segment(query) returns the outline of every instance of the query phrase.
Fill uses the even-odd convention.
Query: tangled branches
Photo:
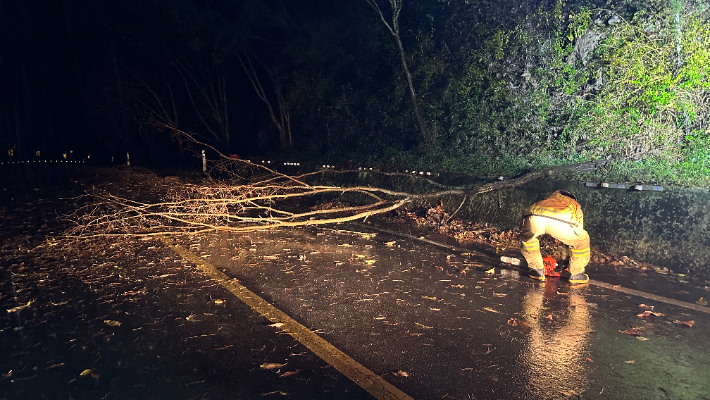
[[[68,234],[75,237],[118,236],[148,236],[186,234],[199,234],[218,231],[245,232],[263,229],[337,223],[360,219],[394,210],[411,201],[412,195],[380,188],[309,185],[301,177],[294,177],[277,172],[267,167],[244,160],[226,157],[215,149],[195,139],[192,135],[165,125],[181,140],[211,149],[218,154],[218,160],[210,162],[212,173],[227,178],[222,180],[208,179],[200,184],[180,184],[162,185],[168,190],[160,190],[160,184],[152,184],[153,191],[147,196],[158,201],[137,200],[104,191],[88,194],[89,203],[78,210],[73,217],[75,225]],[[315,204],[338,197],[339,201],[333,202],[324,207]],[[148,182],[142,181],[141,186],[150,186]]]
[[[553,172],[592,170],[598,166],[594,163],[589,163],[542,169],[508,181],[498,181],[466,190],[452,189],[423,194],[415,194],[365,186],[348,187],[308,184],[307,179],[318,172],[295,176],[280,173],[265,166],[225,156],[212,147],[196,140],[193,135],[165,126],[173,131],[178,139],[210,149],[220,156],[211,163],[211,174],[225,178],[218,180],[210,178],[198,184],[167,182],[148,182],[148,177],[141,177],[140,186],[151,189],[146,197],[152,200],[138,200],[135,195],[131,198],[106,191],[95,192],[86,196],[90,201],[73,215],[74,227],[68,234],[74,237],[118,236],[149,236],[205,233],[218,231],[243,232],[283,227],[330,224],[357,220],[395,210],[412,201],[453,195],[463,197],[459,210],[467,197],[516,186]],[[421,179],[414,176],[406,179]]]
[[[75,216],[76,227],[69,233],[73,236],[148,236],[182,234],[198,234],[217,231],[246,232],[263,229],[337,223],[359,219],[397,209],[411,200],[406,194],[381,189],[362,187],[347,188],[323,186],[313,186],[281,177],[280,181],[272,180],[255,184],[239,185],[215,184],[207,186],[185,185],[170,194],[168,201],[152,202],[137,201],[104,192],[90,195],[95,200],[83,208]],[[333,206],[320,209],[312,205],[318,200],[329,196],[347,197],[363,204],[357,205]]]

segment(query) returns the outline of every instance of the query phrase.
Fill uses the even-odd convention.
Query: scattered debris
[[[684,326],[689,328],[694,326],[695,323],[694,320],[682,321],[678,320],[674,320],[673,323],[679,325]]]
[[[109,326],[112,326],[117,327],[122,325],[122,323],[118,321],[112,320],[104,320],[104,323]]]
[[[396,376],[405,377],[409,377],[409,373],[408,373],[405,371],[399,370],[392,373],[392,374]]]
[[[625,334],[635,336],[640,336],[641,334],[642,333],[638,330],[634,329],[629,329],[625,330],[619,330],[619,332]]]
[[[287,364],[275,363],[264,363],[260,365],[260,366],[261,369],[265,369],[270,370],[275,369],[279,369],[285,366]]]
[[[707,306],[708,303],[706,299],[703,299],[705,298],[701,296],[696,302],[696,304],[704,306]]]
[[[654,306],[650,306],[643,304],[639,304],[639,308],[643,311],[652,311],[654,310]]]
[[[653,317],[660,317],[665,315],[662,313],[655,312],[651,311],[644,311],[644,312],[637,314],[637,316],[646,319],[650,319]]]
[[[25,304],[8,309],[7,310],[8,313],[12,313],[21,311],[21,310],[30,306],[32,302],[32,299]]]
[[[515,326],[522,326],[527,327],[529,326],[528,322],[519,320],[516,318],[511,318],[507,321],[508,325]]]

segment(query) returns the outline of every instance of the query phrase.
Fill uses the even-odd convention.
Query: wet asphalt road
[[[180,240],[185,247],[238,281],[414,399],[710,399],[709,314],[593,286],[571,287],[565,282],[551,279],[544,285],[531,281],[509,266],[501,265],[492,249],[470,247],[471,251],[457,251],[415,239],[421,236],[442,243],[449,239],[414,231],[408,226],[387,226],[410,237],[387,234],[360,224],[258,232],[247,235],[214,234]],[[70,244],[16,239],[25,231],[51,235],[53,229],[37,204],[20,207],[6,219],[0,263],[0,399],[244,399],[275,398],[314,399],[361,399],[373,397],[262,316],[247,307],[225,289],[157,240],[111,240]],[[703,288],[651,273],[590,266],[591,278],[692,302],[709,293]],[[639,318],[641,303],[655,306],[656,317]],[[675,321],[695,321],[691,328]]]
[[[499,266],[492,257],[477,252],[459,253],[414,240],[353,226],[343,226],[336,229],[308,229],[259,233],[234,239],[216,237],[192,244],[194,249],[272,303],[414,398],[537,399],[573,398],[606,399],[710,399],[710,354],[707,350],[709,315],[593,286],[570,287],[566,282],[552,279],[543,285],[529,280],[515,270]],[[674,286],[666,278],[640,273],[646,281],[657,281],[654,289]],[[644,319],[638,316],[641,304],[655,305],[655,312],[664,314]],[[663,295],[692,295],[690,285],[677,285],[678,293],[657,293]],[[692,329],[672,322],[676,320],[696,322]],[[606,271],[621,281],[624,273]],[[627,278],[629,285],[636,285],[636,277]]]

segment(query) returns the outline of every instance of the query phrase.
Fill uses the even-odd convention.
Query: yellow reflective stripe
[[[527,243],[523,242],[521,246],[527,250],[536,250],[540,248],[540,246],[539,242]]]
[[[590,254],[590,249],[588,246],[587,248],[579,249],[570,249],[571,255],[573,257],[581,257]]]
[[[544,215],[553,216],[557,218],[561,218],[563,216],[567,217],[567,219],[571,219],[576,212],[576,208],[574,205],[570,205],[565,208],[561,210],[545,207],[533,205],[527,210],[531,214]]]

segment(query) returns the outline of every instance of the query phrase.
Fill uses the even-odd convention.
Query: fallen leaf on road
[[[488,307],[484,307],[483,309],[490,312],[497,313],[501,313],[498,311]]]
[[[528,322],[519,320],[516,318],[510,318],[507,322],[509,325],[514,326],[527,326],[529,325]]]
[[[637,340],[642,341],[646,341],[650,340],[649,338],[645,337],[637,336],[639,337],[636,337]]]
[[[708,303],[707,300],[704,299],[704,297],[700,297],[699,300],[696,301],[696,304],[704,306],[707,306]]]
[[[404,377],[409,377],[409,373],[405,372],[407,371],[398,370],[398,371],[393,372],[393,375]]]
[[[263,393],[260,394],[261,397],[265,397],[274,394],[279,394],[283,396],[287,396],[288,394],[289,393],[285,392],[278,390],[280,391],[275,391],[271,392]],[[322,233],[318,233],[317,235],[322,235]]]
[[[32,302],[32,300],[31,300],[26,303],[26,304],[18,306],[8,309],[7,310],[8,313],[12,313],[17,312],[21,310],[30,306]]]
[[[695,323],[694,320],[682,321],[678,320],[674,320],[673,323],[679,325],[689,327],[689,328],[694,326]]]
[[[271,327],[280,328],[285,324],[284,323],[279,323],[281,322],[277,323],[275,323],[268,325]]]
[[[345,244],[340,244],[337,246],[342,247],[352,247],[352,245],[347,243],[343,243]]]
[[[264,254],[263,259],[268,260],[274,260],[278,259],[278,256],[274,255],[265,255]]]
[[[286,377],[298,374],[300,371],[300,369],[298,369],[294,371],[287,371],[280,375],[278,376],[281,377]]]
[[[441,271],[443,271],[443,267],[439,266],[437,266],[435,267]]]
[[[90,375],[94,372],[93,369],[85,369],[78,375],[82,376],[86,376]]]
[[[619,330],[620,333],[623,333],[629,335],[636,336],[640,336],[641,334],[641,332],[635,329],[629,329],[625,330]]]
[[[396,241],[392,241],[390,242],[386,242],[385,245],[389,247],[391,247],[395,245],[396,243]]]
[[[265,369],[271,370],[272,369],[278,369],[283,367],[287,364],[275,363],[264,363],[260,365],[260,368]]]
[[[375,263],[377,261],[375,260],[365,260],[365,263],[369,265],[371,265]]]
[[[122,325],[122,323],[118,321],[112,320],[104,320],[104,323],[109,326],[117,326],[115,327]]]
[[[552,314],[550,314],[546,316],[546,320],[551,321],[553,321],[554,317],[554,315]]]
[[[584,359],[588,362],[593,363],[593,360],[591,358],[587,357]]]
[[[650,306],[643,304],[639,304],[639,308],[644,311],[652,311],[654,310],[654,306]]]
[[[630,364],[634,364],[635,362],[635,360],[628,360],[626,361],[625,362],[625,363]]]
[[[651,311],[645,311],[642,313],[637,314],[638,317],[650,319],[648,318],[652,317],[657,317],[664,316],[664,314]]]
[[[415,325],[419,326],[425,329],[431,329],[434,327],[424,325],[420,323],[416,322],[415,321]]]
[[[495,272],[495,268],[491,268],[491,269],[485,271],[486,274],[494,274]]]
[[[436,297],[428,296],[422,296],[422,298],[432,300],[437,300],[437,298]]]

